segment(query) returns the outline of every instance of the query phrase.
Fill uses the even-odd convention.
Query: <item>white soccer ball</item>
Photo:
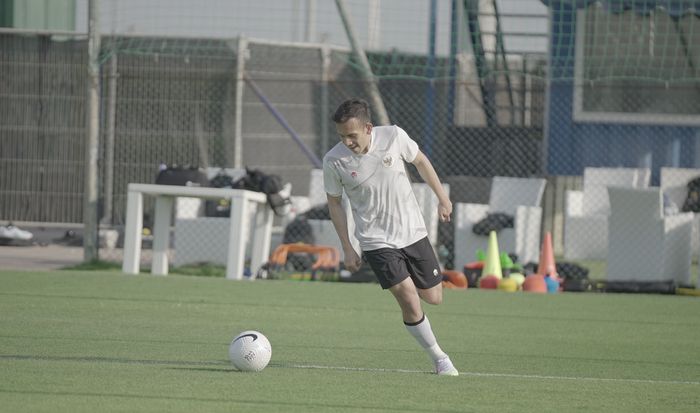
[[[271,359],[271,346],[269,341],[262,333],[252,330],[248,330],[240,333],[234,338],[229,347],[229,359],[237,370],[244,371],[257,372],[265,368]]]

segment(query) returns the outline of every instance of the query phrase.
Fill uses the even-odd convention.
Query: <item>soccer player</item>
[[[361,258],[352,246],[348,229],[348,222],[340,200],[344,191],[349,201],[355,225],[355,236],[359,242],[363,255],[373,270],[382,288],[390,291],[398,302],[406,328],[431,357],[438,375],[458,376],[458,372],[447,355],[438,344],[428,319],[422,310],[421,299],[430,304],[440,304],[442,300],[442,278],[439,264],[428,238],[424,221],[405,168],[404,161],[414,164],[420,175],[434,192],[439,200],[438,212],[441,221],[450,221],[452,205],[431,163],[405,131],[397,126],[372,126],[369,104],[361,99],[354,98],[345,101],[338,108],[333,117],[340,140],[325,156],[323,160],[325,190],[327,194],[330,216],[342,244],[345,266],[351,272],[357,271],[361,265]]]

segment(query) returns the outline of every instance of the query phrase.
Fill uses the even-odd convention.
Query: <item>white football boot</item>
[[[458,370],[454,366],[451,361],[449,357],[446,357],[439,360],[435,363],[435,372],[437,375],[452,376],[458,376],[459,374]]]

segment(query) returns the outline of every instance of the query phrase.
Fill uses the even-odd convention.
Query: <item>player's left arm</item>
[[[420,175],[423,179],[433,191],[437,197],[439,202],[438,209],[440,220],[444,222],[449,222],[452,211],[452,204],[439,179],[429,159],[419,150],[415,158],[411,163],[416,167]]]

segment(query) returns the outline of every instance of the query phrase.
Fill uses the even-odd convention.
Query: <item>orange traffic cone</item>
[[[536,274],[529,274],[525,279],[522,286],[523,291],[529,292],[547,294],[547,287],[544,275]]]
[[[554,257],[552,244],[551,233],[548,231],[545,235],[540,252],[540,256],[537,273],[539,275],[545,276],[549,275],[552,279],[559,280],[558,274],[556,269],[556,265]]]

